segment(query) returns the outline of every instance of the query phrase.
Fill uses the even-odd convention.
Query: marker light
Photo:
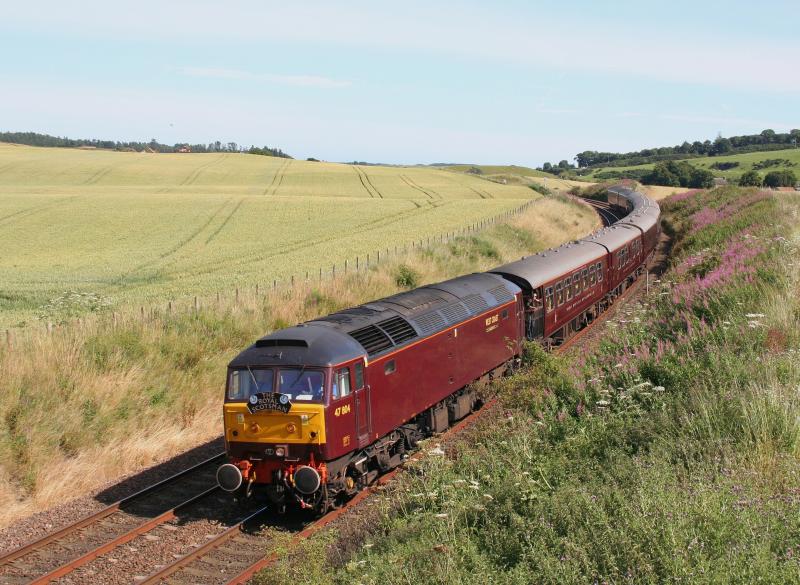
[[[283,447],[277,447],[275,450],[275,455],[279,457],[284,457],[285,455],[285,448]]]

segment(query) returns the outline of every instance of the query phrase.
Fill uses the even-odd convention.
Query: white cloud
[[[311,75],[286,75],[262,74],[238,69],[195,67],[185,67],[177,69],[179,73],[186,76],[249,81],[263,81],[282,85],[326,89],[335,89],[348,87],[353,84],[349,81],[332,79],[328,77]]]

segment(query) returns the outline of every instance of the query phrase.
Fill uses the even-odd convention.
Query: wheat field
[[[523,185],[502,185],[466,174],[426,167],[387,167],[312,162],[234,153],[194,154],[165,154],[45,148],[0,144],[0,299],[0,326],[17,326],[74,316],[82,311],[173,300],[273,282],[314,275],[366,255],[402,247],[414,241],[457,230],[520,206],[539,195]]]

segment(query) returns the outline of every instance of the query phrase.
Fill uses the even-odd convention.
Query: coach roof
[[[595,243],[584,241],[577,241],[533,255],[511,263],[494,268],[491,272],[508,278],[526,290],[531,290],[566,275],[570,272],[592,262],[603,259],[607,253],[605,248]]]

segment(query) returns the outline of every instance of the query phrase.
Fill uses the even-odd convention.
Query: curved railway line
[[[179,531],[180,518],[191,516],[192,511],[226,506],[213,500],[220,495],[214,472],[226,453],[220,453],[133,494],[73,523],[14,550],[0,557],[0,585],[36,584],[56,582],[67,576],[63,582],[119,582],[118,578],[106,579],[96,570],[89,574],[100,579],[75,574],[89,563],[104,565],[107,555],[137,538],[145,537],[157,528],[173,523],[172,530]],[[314,521],[297,517],[277,517],[268,515],[268,506],[237,509],[230,504],[219,525],[223,530],[207,537],[204,543],[191,545],[188,552],[173,555],[172,563],[161,564],[155,559],[149,559],[148,573],[135,577],[128,574],[128,581],[143,585],[163,583],[188,584],[244,584],[255,574],[277,560],[278,552],[269,552],[270,544],[277,539],[277,533],[269,534],[269,529],[280,529],[294,543],[317,532],[372,494],[376,486],[384,484],[403,468],[399,467],[381,476],[372,486],[360,492],[341,507]],[[448,438],[468,427],[492,409],[496,401],[491,401],[444,432],[440,437]],[[575,334],[554,350],[563,353],[591,333],[612,314],[611,310],[603,314],[590,326]],[[596,210],[606,226],[620,219],[610,205],[585,199]],[[642,287],[640,279],[618,299],[624,299]],[[417,459],[425,454],[419,449],[409,459]]]

